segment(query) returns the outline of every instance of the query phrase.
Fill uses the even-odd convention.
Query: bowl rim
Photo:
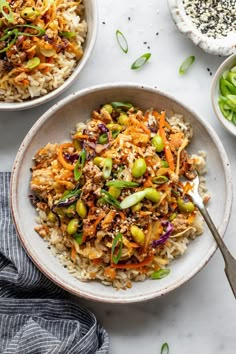
[[[176,25],[180,32],[184,33],[189,39],[191,39],[194,44],[198,46],[206,52],[211,54],[218,55],[227,56],[236,53],[236,33],[230,32],[230,35],[222,38],[217,38],[209,37],[201,33],[197,28],[192,22],[190,18],[185,12],[183,6],[183,0],[168,0],[169,9],[173,19]]]
[[[219,80],[223,73],[227,68],[228,67],[233,66],[229,64],[235,61],[236,64],[236,53],[231,55],[221,63],[216,72],[213,78],[213,80],[211,90],[211,100],[213,108],[214,111],[218,120],[225,129],[225,130],[231,134],[231,135],[236,136],[236,125],[226,119],[221,112],[219,108],[218,101],[218,95],[216,94],[217,88],[219,84]]]
[[[217,248],[215,241],[209,250],[207,258],[205,258],[190,272],[167,288],[164,288],[159,291],[154,291],[146,295],[140,294],[134,298],[133,296],[123,298],[122,295],[118,298],[97,295],[93,293],[82,290],[75,289],[57,277],[54,277],[32,254],[22,233],[20,228],[17,223],[17,196],[16,192],[17,188],[17,178],[19,173],[18,169],[21,163],[25,149],[44,122],[48,119],[65,105],[78,98],[91,93],[101,90],[119,89],[120,90],[128,88],[147,91],[151,93],[156,93],[165,97],[178,104],[195,116],[199,121],[207,130],[215,144],[217,144],[221,157],[226,179],[226,206],[223,217],[223,221],[219,228],[219,232],[223,238],[229,222],[231,212],[233,195],[232,186],[232,177],[230,164],[225,150],[219,138],[213,128],[198,114],[182,102],[165,92],[143,84],[122,82],[108,83],[93,86],[74,92],[55,104],[44,113],[35,123],[31,128],[25,137],[17,153],[13,166],[10,182],[10,207],[12,216],[17,233],[23,247],[32,261],[42,273],[54,283],[63,289],[74,295],[90,300],[106,303],[116,303],[123,304],[141,302],[160,297],[176,289],[194,277],[209,261],[214,254]]]
[[[93,21],[91,31],[91,36],[88,45],[86,44],[87,36],[85,41],[86,51],[80,61],[76,64],[75,68],[69,77],[57,88],[51,91],[43,96],[41,96],[20,102],[10,102],[0,101],[0,111],[14,111],[30,109],[36,107],[45,103],[57,97],[69,88],[75,81],[80,72],[81,72],[90,58],[93,52],[95,45],[98,32],[98,21],[99,21],[97,0],[91,0],[91,8],[93,17]]]

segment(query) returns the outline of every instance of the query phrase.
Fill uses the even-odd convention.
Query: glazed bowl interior
[[[28,109],[38,106],[47,102],[53,99],[62,93],[72,85],[75,81],[86,64],[90,57],[94,48],[97,34],[98,22],[98,13],[97,4],[96,0],[83,0],[85,8],[85,19],[87,23],[88,29],[85,42],[83,47],[84,51],[83,57],[79,61],[71,74],[64,82],[61,86],[43,96],[38,97],[26,100],[22,102],[6,102],[0,101],[0,110],[7,111],[14,111]]]
[[[220,109],[218,101],[220,94],[221,96],[219,82],[224,72],[230,69],[234,66],[236,66],[236,54],[233,54],[224,61],[219,67],[214,76],[211,93],[212,105],[216,115],[219,121],[226,130],[233,135],[236,136],[236,125],[235,125],[224,117]]]
[[[151,88],[133,84],[109,84],[91,88],[72,94],[50,109],[36,122],[23,141],[15,160],[11,182],[11,205],[13,217],[20,240],[28,254],[39,269],[54,282],[73,294],[97,301],[120,303],[137,302],[161,296],[180,286],[196,274],[208,261],[216,249],[216,245],[208,229],[204,225],[204,234],[190,243],[187,252],[181,257],[170,264],[171,271],[168,277],[161,280],[150,280],[134,283],[131,289],[117,291],[112,286],[105,286],[96,281],[86,282],[81,282],[68,273],[47,248],[47,244],[43,240],[34,230],[36,213],[28,198],[30,192],[29,185],[31,176],[32,158],[40,147],[48,143],[60,143],[70,140],[70,133],[78,121],[88,121],[92,110],[96,109],[102,104],[113,101],[128,101],[144,110],[153,107],[160,111],[166,109],[167,115],[173,112],[183,114],[192,124],[194,131],[194,136],[188,150],[195,153],[204,150],[208,156],[207,161],[208,171],[206,180],[209,191],[212,196],[209,206],[209,211],[221,235],[225,232],[229,219],[232,201],[232,184],[229,163],[223,147],[217,136],[210,126],[187,107],[168,95]],[[221,190],[220,197],[218,191]]]

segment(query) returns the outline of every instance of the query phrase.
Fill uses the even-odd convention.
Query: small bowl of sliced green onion
[[[212,102],[214,110],[218,119],[225,129],[235,136],[236,136],[236,54],[234,54],[229,57],[221,64],[216,73],[214,77],[212,88]]]

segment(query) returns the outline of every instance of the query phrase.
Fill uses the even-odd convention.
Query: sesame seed
[[[190,17],[193,23],[198,29],[202,33],[209,37],[217,38],[221,38],[227,36],[231,32],[235,32],[236,20],[236,13],[231,10],[236,8],[236,0],[204,0],[206,1],[198,0],[183,0],[183,4],[185,9],[186,14]]]

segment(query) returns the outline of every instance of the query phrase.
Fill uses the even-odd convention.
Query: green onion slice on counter
[[[182,75],[186,73],[186,72],[189,68],[194,62],[195,60],[195,56],[189,56],[181,65],[179,69],[179,74]]]
[[[150,58],[151,57],[151,53],[146,53],[142,55],[137,59],[135,61],[131,66],[131,69],[134,70],[141,68]]]
[[[127,53],[128,51],[128,44],[126,39],[123,33],[119,30],[118,31],[117,29],[116,34],[117,41],[120,47],[124,53]]]
[[[122,238],[122,234],[120,233],[118,233],[115,237],[113,241],[112,246],[111,252],[112,258],[113,263],[117,264],[119,261],[121,257],[122,249],[123,245]],[[119,248],[117,253],[115,256],[114,253],[115,249],[117,244],[118,244],[119,241],[120,243]]]
[[[164,344],[162,345],[160,354],[169,354],[169,347],[168,343],[164,342],[166,343],[162,343]]]

